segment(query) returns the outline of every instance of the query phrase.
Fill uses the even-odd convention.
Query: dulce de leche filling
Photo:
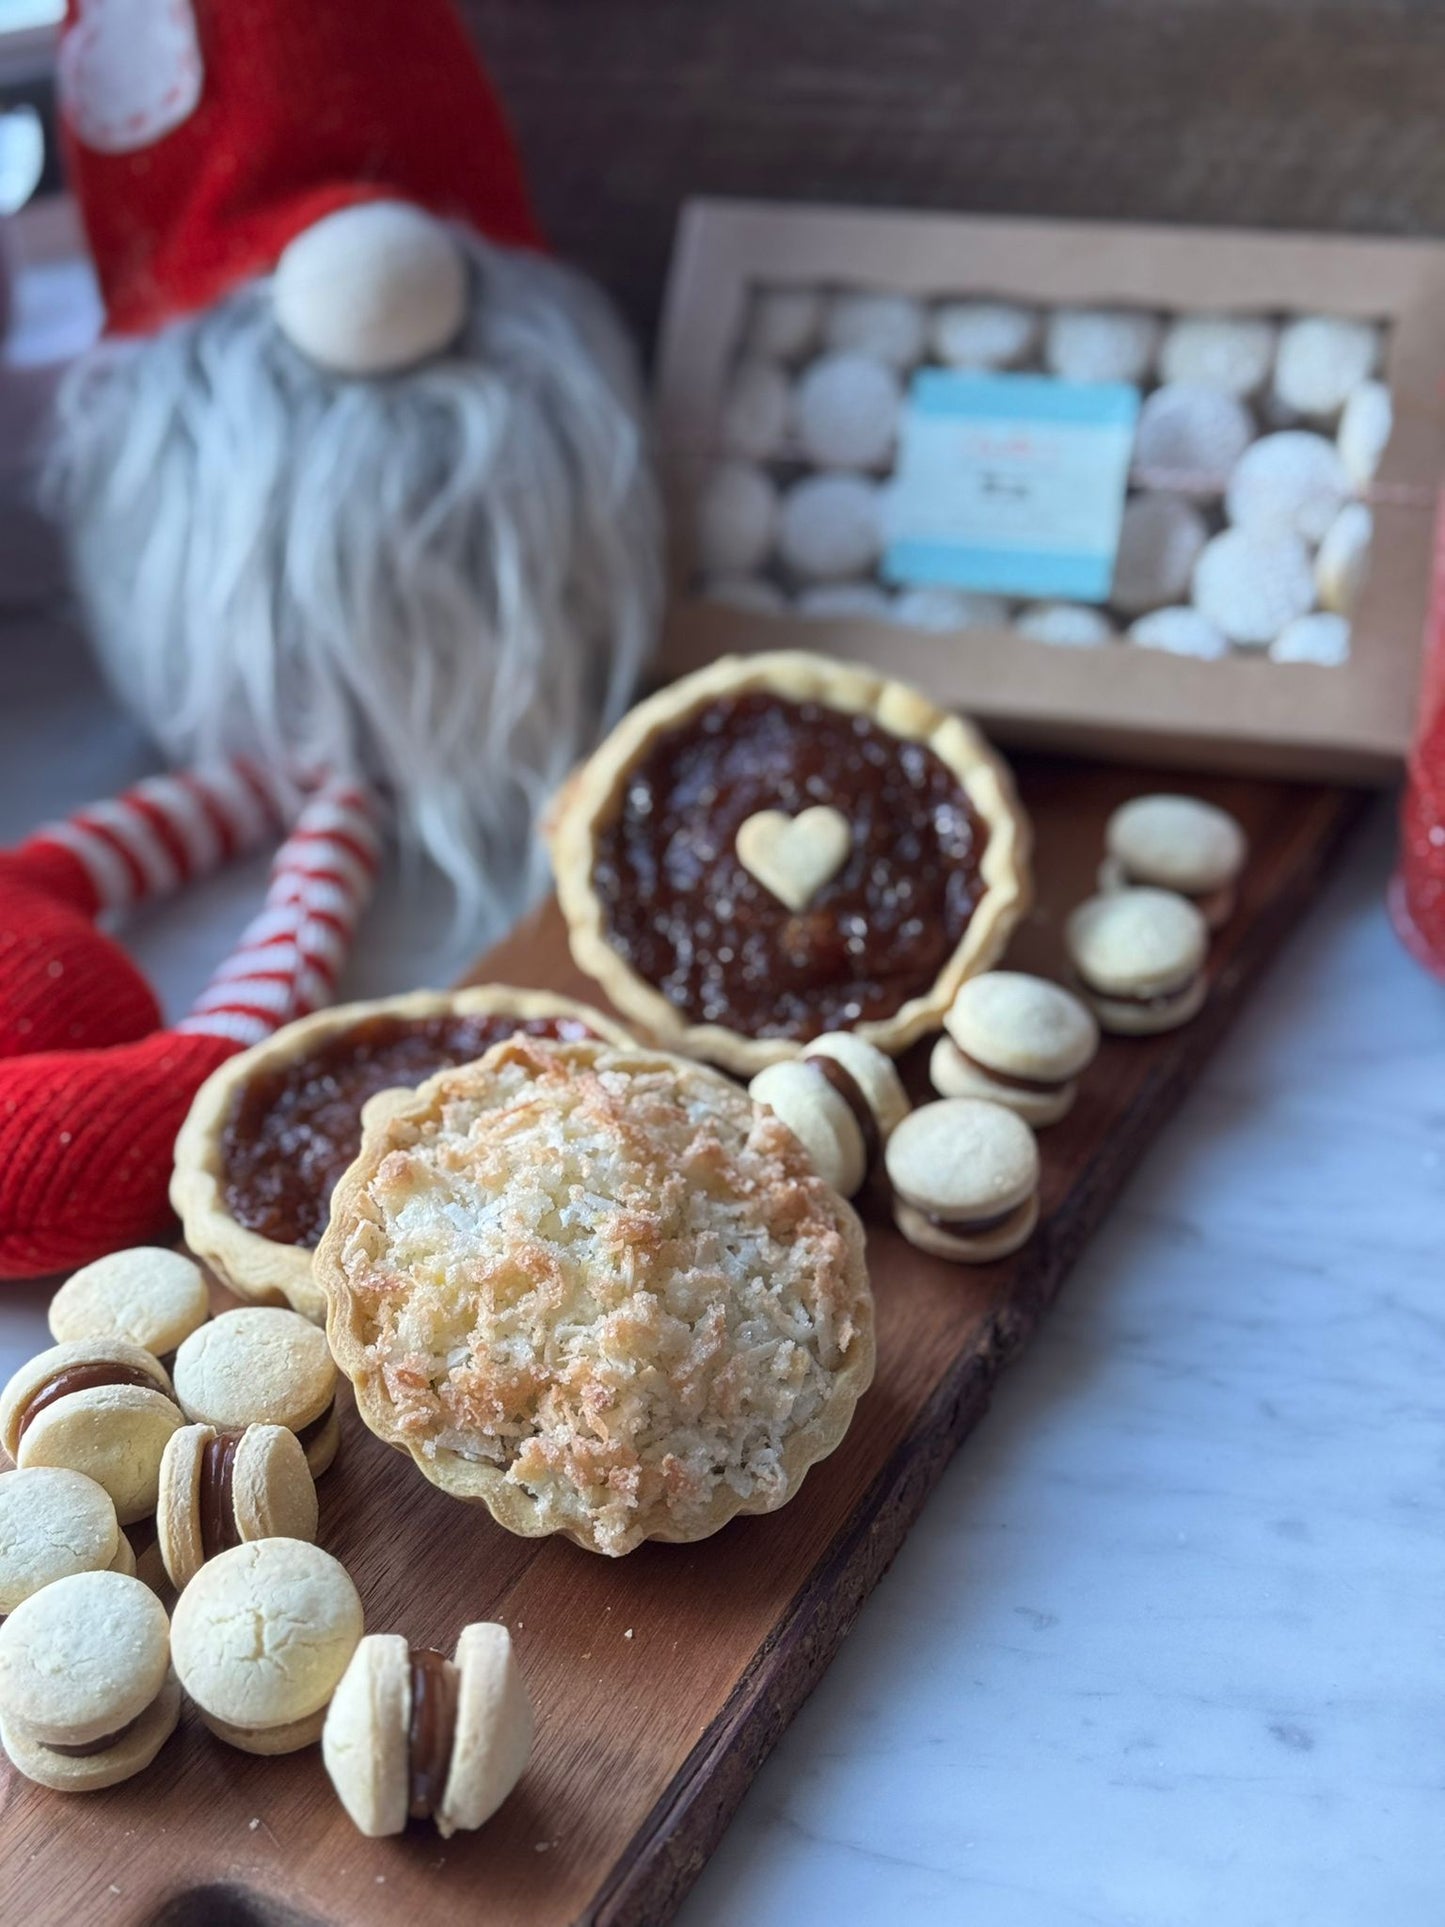
[[[45,1381],[31,1396],[20,1413],[17,1429],[17,1442],[37,1416],[51,1405],[74,1393],[109,1386],[133,1385],[156,1391],[164,1390],[154,1376],[139,1368],[107,1360],[94,1363],[80,1363],[64,1368]]]
[[[1174,1002],[1192,988],[1200,973],[1195,969],[1167,985],[1147,993],[1134,993],[1102,989],[1092,983],[1079,971],[1079,980],[1084,989],[1094,998],[1108,1002],[1146,1009],[1161,1007]]]
[[[974,1216],[948,1216],[926,1212],[922,1214],[931,1225],[947,1233],[963,1236],[980,1235],[1002,1227],[1018,1216],[1027,1206],[1029,1200],[1025,1199],[1003,1211]]]
[[[581,1020],[564,1016],[524,1019],[500,1013],[441,1012],[424,1018],[377,1014],[320,1043],[307,1055],[253,1075],[238,1092],[223,1131],[221,1150],[223,1193],[232,1216],[246,1228],[276,1243],[314,1249],[326,1226],[333,1186],[360,1150],[362,1106],[381,1090],[417,1086],[436,1072],[474,1060],[495,1043],[516,1034],[569,1041],[584,1040],[593,1034]]]
[[[864,1092],[851,1072],[835,1058],[823,1053],[805,1055],[803,1061],[821,1075],[846,1103],[858,1126],[863,1141],[866,1165],[871,1166],[876,1158],[880,1143],[880,1132],[876,1116]]]
[[[296,1432],[296,1436],[304,1451],[309,1449],[321,1435],[335,1415],[335,1401],[334,1397],[318,1416]]]
[[[457,1681],[454,1669],[444,1654],[432,1648],[410,1649],[411,1707],[408,1730],[408,1811],[413,1818],[430,1818],[443,1798],[454,1744],[457,1709]]]
[[[242,1434],[235,1432],[221,1432],[208,1441],[202,1451],[198,1487],[198,1507],[202,1557],[207,1560],[241,1543],[241,1537],[234,1507],[234,1465]]]
[[[85,1758],[94,1756],[115,1746],[137,1727],[150,1709],[149,1706],[140,1713],[117,1729],[88,1742],[75,1744],[59,1744],[45,1743],[49,1752],[72,1758]]]
[[[1051,1094],[1064,1090],[1073,1079],[1068,1077],[1049,1079],[1025,1076],[1012,1072],[1006,1072],[984,1062],[963,1049],[954,1039],[950,1039],[960,1059],[970,1068],[988,1080],[1005,1088],[1031,1094]]]
[[[930,989],[959,943],[984,893],[979,871],[988,836],[957,777],[927,745],[899,739],[870,718],[759,691],[716,700],[660,737],[627,776],[614,818],[597,830],[592,876],[610,945],[689,1022],[723,1025],[742,1034],[805,1040],[888,1016]],[[817,804],[834,807],[849,821],[850,847],[842,866],[803,911],[791,911],[742,866],[734,848],[741,823],[764,809],[795,816]]]

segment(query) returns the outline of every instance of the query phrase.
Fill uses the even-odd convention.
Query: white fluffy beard
[[[460,230],[472,283],[469,323],[452,352],[381,380],[334,377],[302,358],[276,328],[265,280],[145,341],[106,343],[76,366],[61,389],[53,479],[94,641],[114,692],[177,762],[249,750],[289,779],[328,769],[363,776],[392,797],[403,842],[423,849],[455,882],[461,914],[480,931],[511,917],[538,885],[545,867],[534,831],[537,812],[576,759],[623,709],[654,637],[662,589],[660,520],[631,349],[600,294],[552,260],[494,247]]]

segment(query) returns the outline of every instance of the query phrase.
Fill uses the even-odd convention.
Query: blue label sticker
[[[929,369],[915,375],[904,412],[897,469],[887,493],[887,537],[882,571],[891,582],[903,585],[943,585],[1008,595],[1105,603],[1110,593],[1140,398],[1137,388],[1117,383],[1085,384],[1032,375],[974,375]]]

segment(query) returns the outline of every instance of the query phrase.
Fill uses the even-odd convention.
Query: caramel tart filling
[[[495,1042],[518,1034],[569,1041],[591,1036],[588,1026],[569,1016],[524,1019],[499,1012],[441,1012],[421,1018],[375,1013],[294,1060],[258,1073],[237,1093],[222,1138],[223,1189],[227,1207],[240,1225],[278,1243],[314,1249],[326,1227],[332,1190],[361,1147],[360,1113],[367,1099],[385,1089],[417,1086],[436,1072],[477,1059]]]

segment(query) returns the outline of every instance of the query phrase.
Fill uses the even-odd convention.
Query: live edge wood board
[[[1023,1348],[1089,1234],[1205,1061],[1261,969],[1313,894],[1358,806],[1351,793],[1240,781],[1191,781],[1188,786],[1235,811],[1253,842],[1238,913],[1213,946],[1209,1003],[1190,1027],[1158,1039],[1107,1042],[1071,1117],[1043,1135],[1043,1217],[1037,1236],[1015,1258],[984,1269],[959,1269],[916,1252],[894,1234],[876,1197],[864,1201],[878,1310],[879,1372],[842,1446],[780,1514],[738,1522],[694,1548],[648,1547],[612,1562],[557,1540],[523,1542],[440,1494],[366,1432],[347,1404],[343,1453],[321,1485],[321,1541],[349,1566],[365,1602],[368,1626],[448,1648],[466,1620],[496,1617],[512,1628],[539,1717],[534,1761],[517,1792],[486,1830],[443,1842],[428,1828],[376,1843],[356,1835],[332,1794],[316,1748],[277,1761],[248,1757],[211,1740],[191,1713],[149,1773],[116,1790],[65,1800],[5,1772],[0,1919],[33,1923],[147,1922],[157,1927],[281,1927],[451,1920],[496,1927],[665,1921],[696,1875],[755,1771],[826,1666],[955,1448],[983,1414],[996,1373]],[[1146,771],[1038,762],[1019,771],[1037,833],[1038,906],[1010,955],[1018,965],[1057,975],[1062,916],[1090,890],[1107,811],[1162,780]],[[590,994],[570,963],[558,911],[551,904],[479,965],[476,976]],[[907,1067],[921,1095],[922,1052]]]

